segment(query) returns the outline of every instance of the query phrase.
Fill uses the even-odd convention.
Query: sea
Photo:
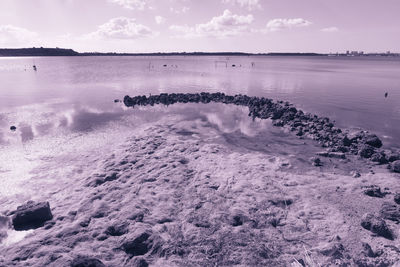
[[[0,57],[0,197],[24,192],[23,184],[42,163],[51,161],[57,154],[79,154],[89,148],[105,146],[134,134],[135,128],[146,123],[156,123],[160,118],[176,113],[192,114],[192,119],[197,115],[207,113],[209,120],[220,128],[222,133],[238,131],[248,135],[265,130],[260,124],[253,127],[244,110],[239,116],[235,111],[221,105],[209,109],[206,105],[198,105],[186,110],[170,107],[127,108],[119,101],[126,95],[146,95],[166,93],[221,92],[232,95],[243,94],[287,101],[306,112],[330,118],[339,127],[348,129],[361,128],[376,134],[382,139],[385,148],[400,148],[400,57],[391,57],[249,56],[84,56],[80,57]],[[69,164],[61,161],[59,168]],[[9,129],[15,125],[15,132]]]

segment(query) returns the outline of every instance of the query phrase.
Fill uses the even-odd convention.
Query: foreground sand
[[[210,117],[187,121],[176,115],[141,127],[125,140],[112,140],[113,144],[100,154],[95,148],[83,154],[61,154],[41,166],[32,185],[37,190],[36,201],[49,201],[55,218],[43,227],[30,232],[22,241],[1,245],[0,250],[0,266],[69,266],[71,261],[79,255],[97,258],[107,266],[145,266],[145,261],[151,266],[302,266],[298,264],[329,266],[391,266],[400,260],[399,226],[394,221],[385,220],[395,235],[394,241],[375,235],[360,225],[364,213],[379,213],[383,202],[393,202],[394,192],[400,192],[399,175],[354,156],[347,159],[322,158],[323,167],[313,167],[309,159],[320,149],[313,142],[284,133],[280,129],[270,130],[269,135],[249,137],[240,133],[221,133]],[[376,185],[390,193],[381,198],[364,195],[362,186]],[[149,235],[140,254],[135,256],[129,246],[131,241],[145,234]],[[49,175],[57,176],[57,189],[47,193],[47,182],[40,183],[40,179]],[[22,198],[20,203],[7,204],[0,212],[5,214],[26,200]],[[69,163],[54,173],[56,161]],[[352,171],[358,171],[362,176],[353,178]]]

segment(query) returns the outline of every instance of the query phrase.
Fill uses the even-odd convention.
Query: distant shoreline
[[[352,55],[336,53],[337,54],[309,53],[277,53],[273,52],[269,53],[256,53],[234,52],[173,52],[139,53],[123,53],[109,52],[105,53],[95,52],[88,52],[80,53],[71,49],[55,48],[41,48],[17,48],[13,49],[5,48],[0,48],[0,57],[21,57],[44,56],[314,56],[353,57],[383,56],[388,57],[399,56],[399,54],[382,54],[378,53],[370,54],[365,54],[356,56]]]

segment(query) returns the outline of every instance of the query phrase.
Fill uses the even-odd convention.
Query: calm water
[[[127,113],[120,104],[114,104],[113,99],[122,99],[124,95],[153,94],[164,92],[197,92],[204,91],[213,92],[222,91],[228,94],[246,94],[290,101],[303,110],[334,119],[339,127],[359,127],[367,129],[381,136],[387,146],[400,146],[400,60],[395,58],[356,58],[308,57],[189,57],[52,57],[30,58],[0,58],[0,146],[29,142],[36,139],[57,134],[61,139],[70,133],[83,133],[103,127],[122,119]],[[12,125],[16,125],[19,129],[13,133],[8,129]],[[37,65],[38,71],[34,72],[32,68],[33,63]],[[383,96],[385,92],[389,93],[388,99]]]

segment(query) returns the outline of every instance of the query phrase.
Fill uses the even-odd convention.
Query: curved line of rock
[[[325,152],[319,154],[320,156],[331,157],[344,158],[346,153],[350,153],[368,159],[379,164],[389,164],[389,169],[395,172],[400,172],[400,153],[381,149],[382,145],[381,141],[376,135],[363,130],[352,132],[335,127],[333,122],[328,118],[306,113],[296,108],[288,102],[274,100],[262,97],[252,97],[240,94],[233,96],[222,93],[211,93],[203,92],[201,93],[164,93],[157,95],[131,97],[127,95],[124,98],[123,102],[128,107],[142,106],[160,104],[169,105],[177,103],[208,103],[212,102],[245,106],[249,107],[249,116],[253,118],[268,119],[272,119],[274,126],[283,127],[287,127],[299,137],[304,136],[312,139],[318,141],[321,146],[329,149]]]

